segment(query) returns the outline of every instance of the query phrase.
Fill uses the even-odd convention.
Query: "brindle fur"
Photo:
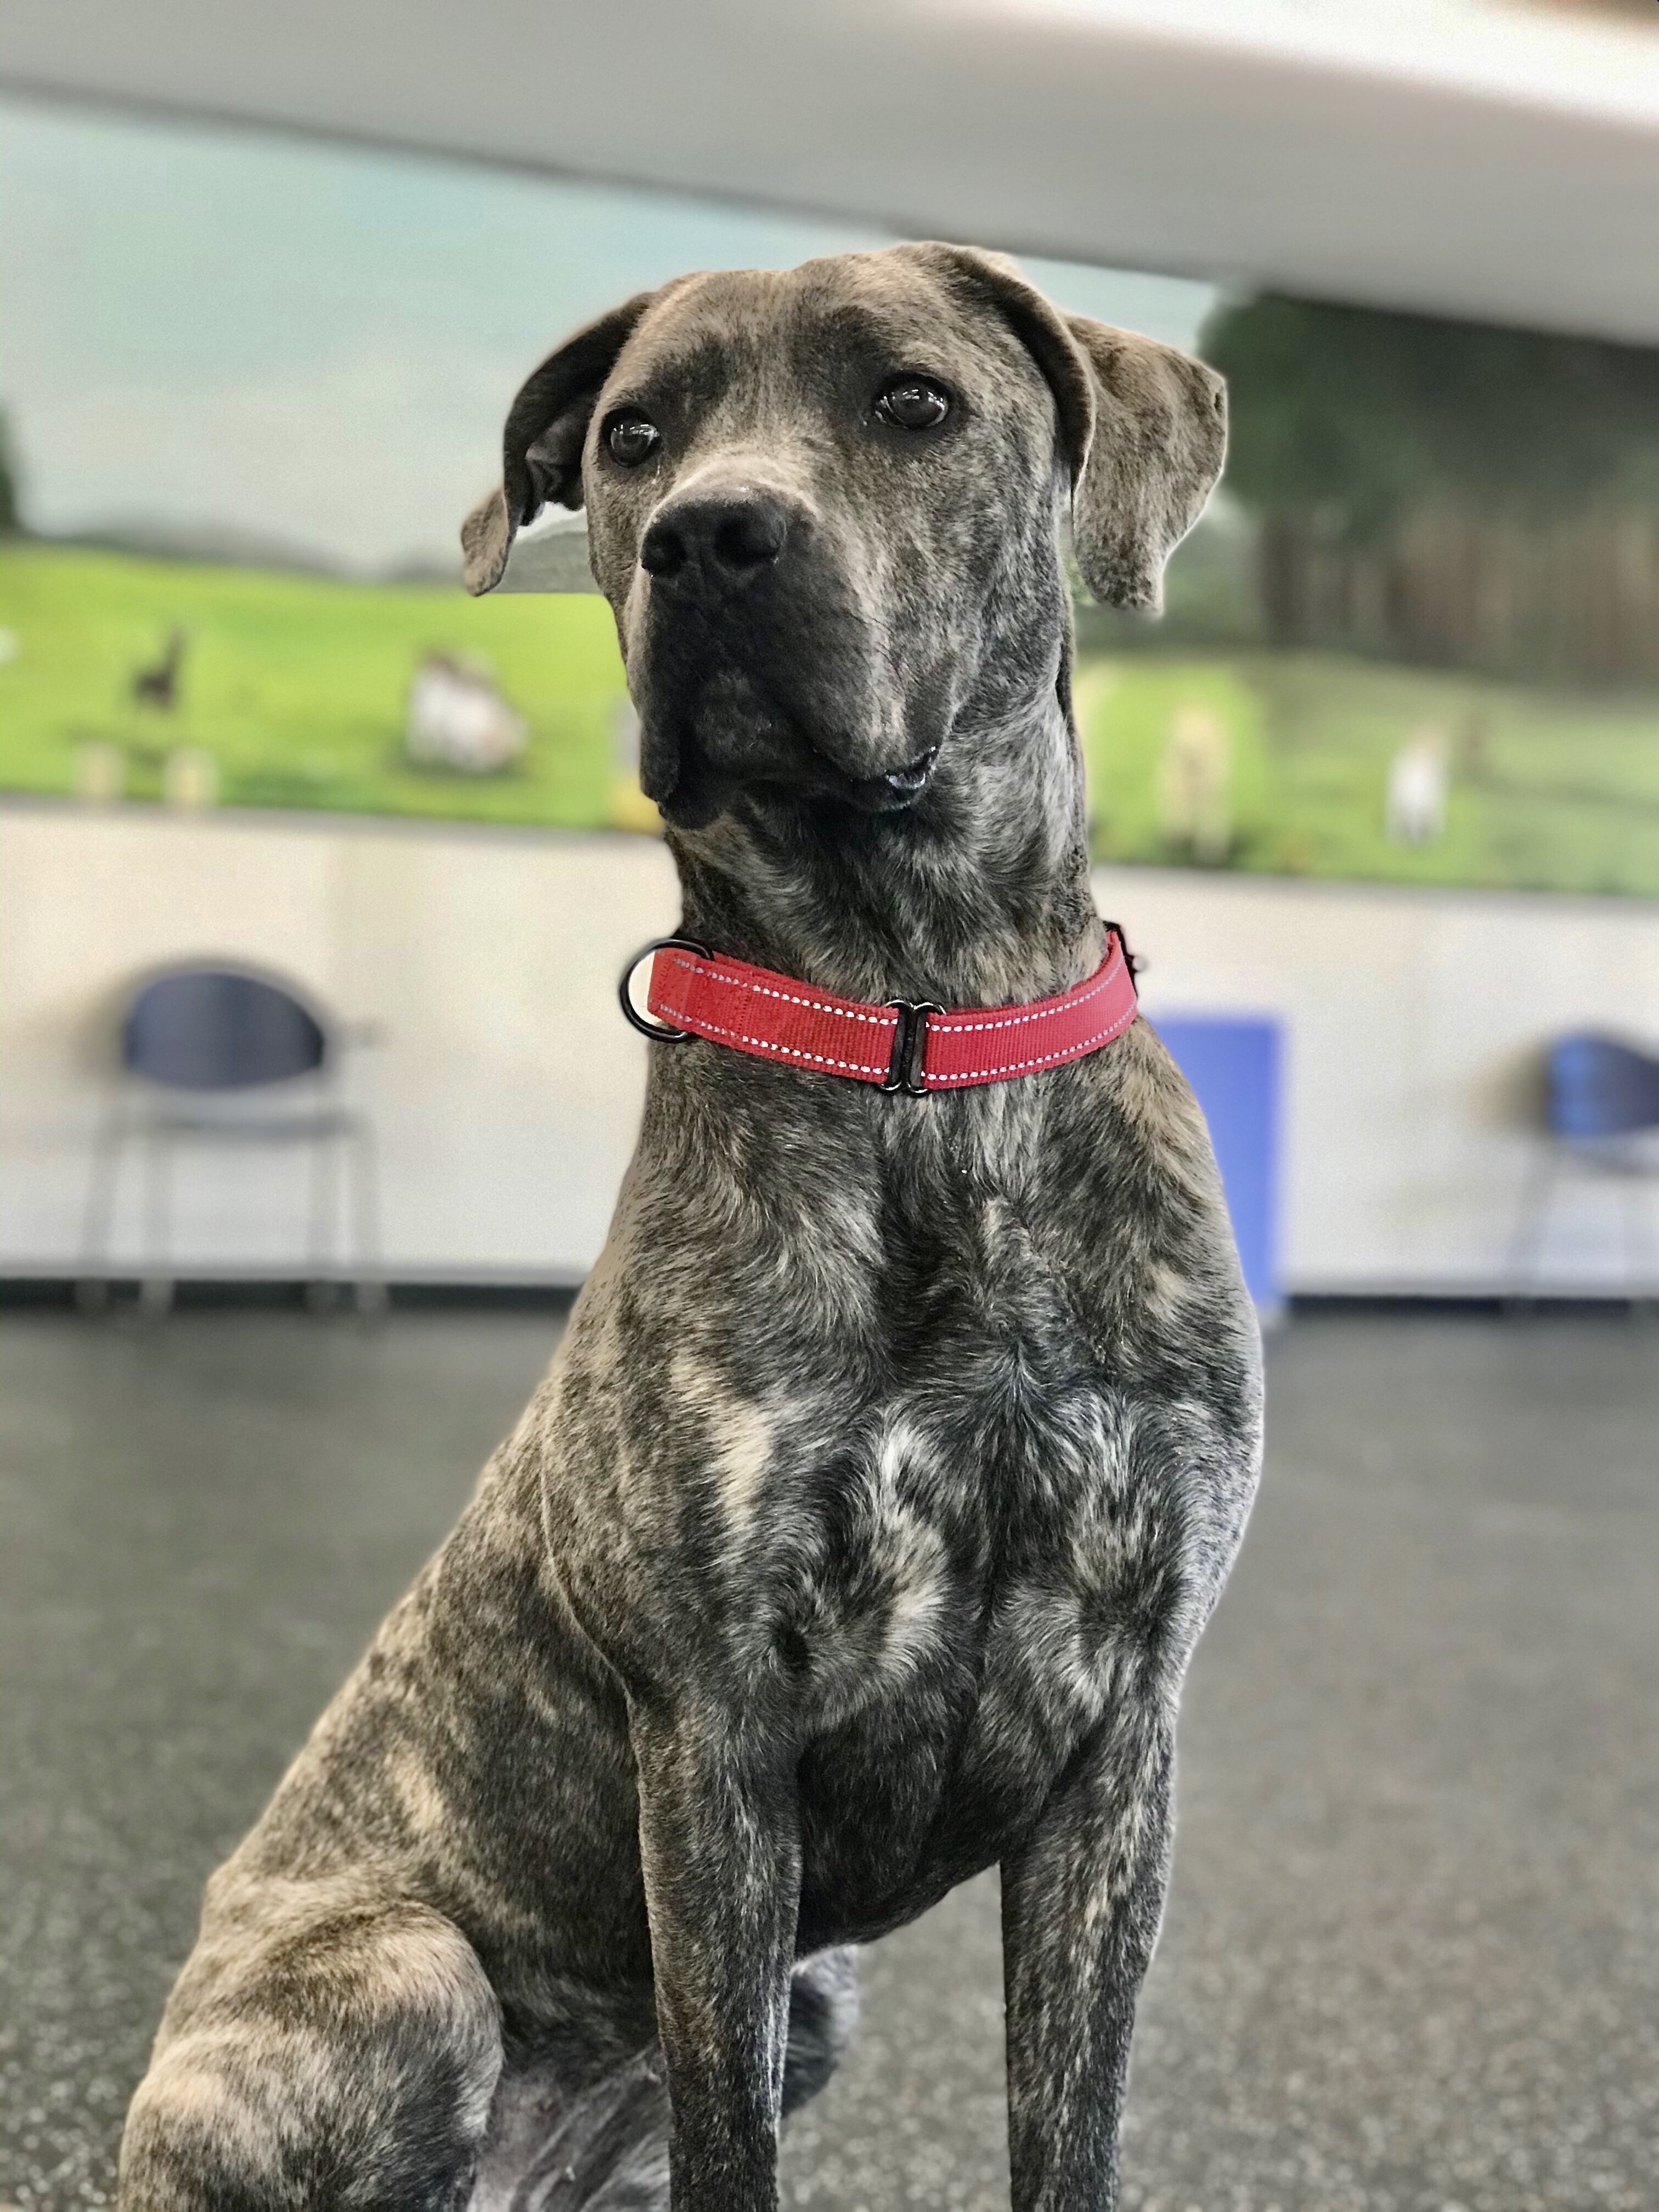
[[[270,2212],[270,2208],[650,2208],[757,2211],[775,2204],[777,2120],[828,2075],[853,2020],[850,1952],[994,1861],[1002,1877],[1013,2202],[1018,2212],[1110,2205],[1133,2003],[1158,1930],[1168,1861],[1174,1725],[1182,1675],[1238,1544],[1260,1462],[1259,1349],[1201,1118],[1146,1022],[1090,1059],[997,1085],[914,1099],[695,1042],[653,1051],[642,1132],[609,1237],[548,1376],[447,1541],[382,1630],[208,1897],[127,2126],[121,2174],[127,2212]],[[464,533],[475,589],[497,580],[516,525],[549,497],[588,505],[594,571],[612,601],[693,937],[850,995],[972,1004],[1029,1000],[1073,983],[1097,963],[1059,523],[1102,596],[1144,606],[1220,465],[1219,384],[1164,347],[1058,315],[1003,262],[956,248],[916,247],[670,285],[582,332],[532,378],[507,422],[505,483]],[[872,394],[895,369],[943,378],[956,404],[939,433],[891,431],[871,415]],[[757,507],[787,526],[779,556],[719,574],[708,530]],[[627,400],[662,425],[661,453],[630,472],[607,454],[604,420]],[[640,565],[641,539],[666,518],[696,556],[667,580]],[[908,804],[882,777],[938,746],[930,781]]]

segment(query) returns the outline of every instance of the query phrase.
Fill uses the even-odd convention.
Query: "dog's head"
[[[1058,528],[1067,496],[1078,565],[1103,602],[1156,611],[1166,556],[1194,521],[1221,467],[1225,402],[1220,378],[1165,345],[1058,311],[1004,259],[954,246],[921,245],[814,260],[790,271],[694,275],[635,298],[576,334],[538,368],[512,404],[504,434],[504,483],[463,526],[466,586],[476,594],[501,580],[515,532],[550,501],[587,510],[592,570],[613,608],[641,726],[643,787],[684,827],[707,821],[751,787],[890,812],[915,804],[942,759],[1054,689],[1068,636]]]

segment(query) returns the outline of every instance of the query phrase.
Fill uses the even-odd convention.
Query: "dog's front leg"
[[[799,1892],[797,1804],[793,1765],[746,1746],[742,1718],[718,1710],[633,1715],[631,1732],[638,1772],[641,1851],[659,2027],[667,2066],[672,2117],[670,2162],[672,2212],[771,2212],[776,2203],[777,2143]]]
[[[1167,1879],[1173,1739],[1170,1718],[1146,1710],[1116,1717],[1077,1754],[1024,1844],[1001,1863],[1012,2212],[1109,2212],[1116,2201],[1118,2133],[1136,2001],[1156,1941]]]

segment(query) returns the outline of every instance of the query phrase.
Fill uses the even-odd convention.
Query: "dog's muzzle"
[[[735,791],[757,785],[841,801],[869,813],[896,812],[913,805],[933,778],[940,743],[918,744],[932,732],[906,732],[882,673],[883,652],[833,544],[806,508],[783,493],[750,483],[733,483],[670,495],[647,524],[636,556],[642,589],[629,650],[642,722],[641,769],[644,789],[674,822],[690,828],[710,818]]]

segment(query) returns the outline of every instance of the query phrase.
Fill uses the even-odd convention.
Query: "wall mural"
[[[1079,710],[1093,772],[1095,840],[1103,857],[1304,875],[1659,896],[1659,351],[1269,297],[1222,306],[1204,325],[1201,349],[1230,378],[1232,431],[1224,499],[1171,564],[1166,622],[1148,631],[1095,609],[1080,609]]]
[[[1659,897],[1659,351],[1271,297],[1225,301],[1185,286],[1209,311],[1187,334],[1231,380],[1233,435],[1223,495],[1171,564],[1167,618],[1151,625],[1079,602],[1077,695],[1097,856],[1118,864]],[[434,495],[421,556],[399,562],[341,523],[338,558],[259,537],[245,513],[199,530],[84,519],[52,393],[88,375],[85,361],[26,359],[0,467],[0,789],[100,805],[303,809],[653,833],[657,818],[636,787],[634,729],[607,607],[594,595],[464,597],[440,544],[482,481],[501,407],[527,358],[616,292],[697,261],[781,259],[842,243],[731,210],[712,240],[679,204],[575,191],[289,146],[256,153],[293,171],[249,183],[300,234],[292,310],[353,191],[364,194],[363,265],[396,264],[394,212],[410,240],[408,291],[453,230],[459,271],[514,222],[539,240],[553,209],[589,255],[552,304],[532,298],[488,361],[454,368],[455,404],[434,385],[432,422],[466,415],[478,459]],[[82,208],[87,224],[142,206],[149,161],[158,234],[170,240],[168,191],[206,220],[207,180],[256,157],[200,134],[118,142],[94,120],[101,173],[130,159],[135,182]],[[229,400],[161,422],[155,467],[189,468],[198,442],[247,441]],[[211,290],[247,257],[205,257],[149,281],[159,317],[173,283],[218,331],[238,312]],[[39,161],[40,205],[59,205],[64,125],[24,117],[20,142]],[[296,387],[283,419],[290,441],[325,418],[337,384]],[[1158,280],[1070,271],[1089,312]],[[343,438],[332,473],[408,468],[419,427],[381,465]],[[307,243],[300,185],[330,161],[339,168]],[[8,286],[27,312],[52,258],[36,255]],[[300,519],[323,512],[329,470],[319,461]],[[48,300],[34,319],[47,333],[71,327],[69,309]],[[317,308],[319,328],[339,325],[343,283]],[[386,380],[402,390],[409,342],[402,336]]]

